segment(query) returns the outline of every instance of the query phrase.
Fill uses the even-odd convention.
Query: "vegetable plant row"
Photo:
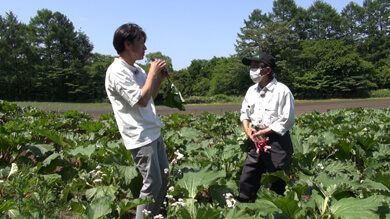
[[[240,172],[246,157],[248,141],[243,131],[238,112],[230,112],[220,115],[205,112],[198,116],[174,113],[160,118],[164,124],[162,132],[171,166],[167,171],[170,180],[168,192],[161,211],[161,216],[167,218],[390,218],[390,109],[350,108],[317,113],[303,114],[296,118],[296,123],[291,133],[295,150],[293,166],[288,170],[262,176],[262,186],[279,178],[287,182],[285,196],[278,195],[264,186],[260,189],[255,203],[240,203],[235,200]],[[5,101],[0,102],[0,218],[133,218],[136,206],[151,201],[138,199],[142,179],[132,160],[130,152],[125,149],[112,114],[106,114],[96,121],[89,114],[73,111],[60,114],[29,107],[23,108]]]

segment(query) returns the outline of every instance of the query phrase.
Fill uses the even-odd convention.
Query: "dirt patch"
[[[325,112],[328,110],[348,108],[356,108],[360,107],[375,108],[379,109],[384,108],[390,108],[390,99],[368,99],[364,100],[358,99],[360,100],[350,100],[330,102],[328,101],[319,102],[301,103],[295,103],[295,114],[298,116],[304,113],[310,113],[314,111],[321,112],[319,113]],[[159,115],[166,115],[174,113],[189,114],[199,115],[203,112],[208,112],[214,114],[222,114],[228,111],[239,111],[242,105],[214,105],[212,106],[186,106],[186,111],[179,111],[178,109],[166,107],[158,107],[157,111]],[[101,114],[111,113],[113,110],[101,109],[92,109],[85,112],[91,114],[94,118],[98,119]]]

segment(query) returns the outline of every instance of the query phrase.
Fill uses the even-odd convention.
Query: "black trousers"
[[[252,145],[250,150],[247,155],[246,161],[242,170],[239,185],[239,195],[238,200],[242,202],[254,202],[257,198],[257,193],[261,185],[261,178],[263,173],[271,173],[282,170],[290,165],[292,161],[293,147],[291,140],[290,133],[288,132],[282,136],[275,133],[268,135],[269,139],[266,144],[271,146],[270,153],[262,151],[257,155],[254,143]],[[281,195],[284,193],[286,184],[283,180],[280,179],[270,185],[270,189]]]

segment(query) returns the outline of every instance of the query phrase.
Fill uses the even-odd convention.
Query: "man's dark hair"
[[[128,23],[122,25],[115,31],[113,39],[113,43],[114,47],[118,54],[120,54],[124,51],[125,47],[124,44],[127,40],[131,43],[133,43],[135,39],[138,39],[139,37],[143,37],[146,42],[146,34],[140,26],[136,24],[132,23]]]

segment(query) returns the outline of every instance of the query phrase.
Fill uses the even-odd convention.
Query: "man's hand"
[[[266,135],[271,133],[272,131],[272,129],[268,128],[266,128],[257,132],[255,131],[256,132],[252,135],[254,139],[255,138],[258,136],[261,136],[259,137],[264,138]]]
[[[154,60],[151,64],[148,75],[149,74],[150,74],[157,79],[159,79],[161,80],[165,78],[166,74],[164,74],[164,71],[166,66],[166,62],[163,60]]]
[[[255,141],[255,137],[254,134],[256,133],[256,129],[248,127],[244,127],[244,130],[248,138],[249,138],[253,141]]]

